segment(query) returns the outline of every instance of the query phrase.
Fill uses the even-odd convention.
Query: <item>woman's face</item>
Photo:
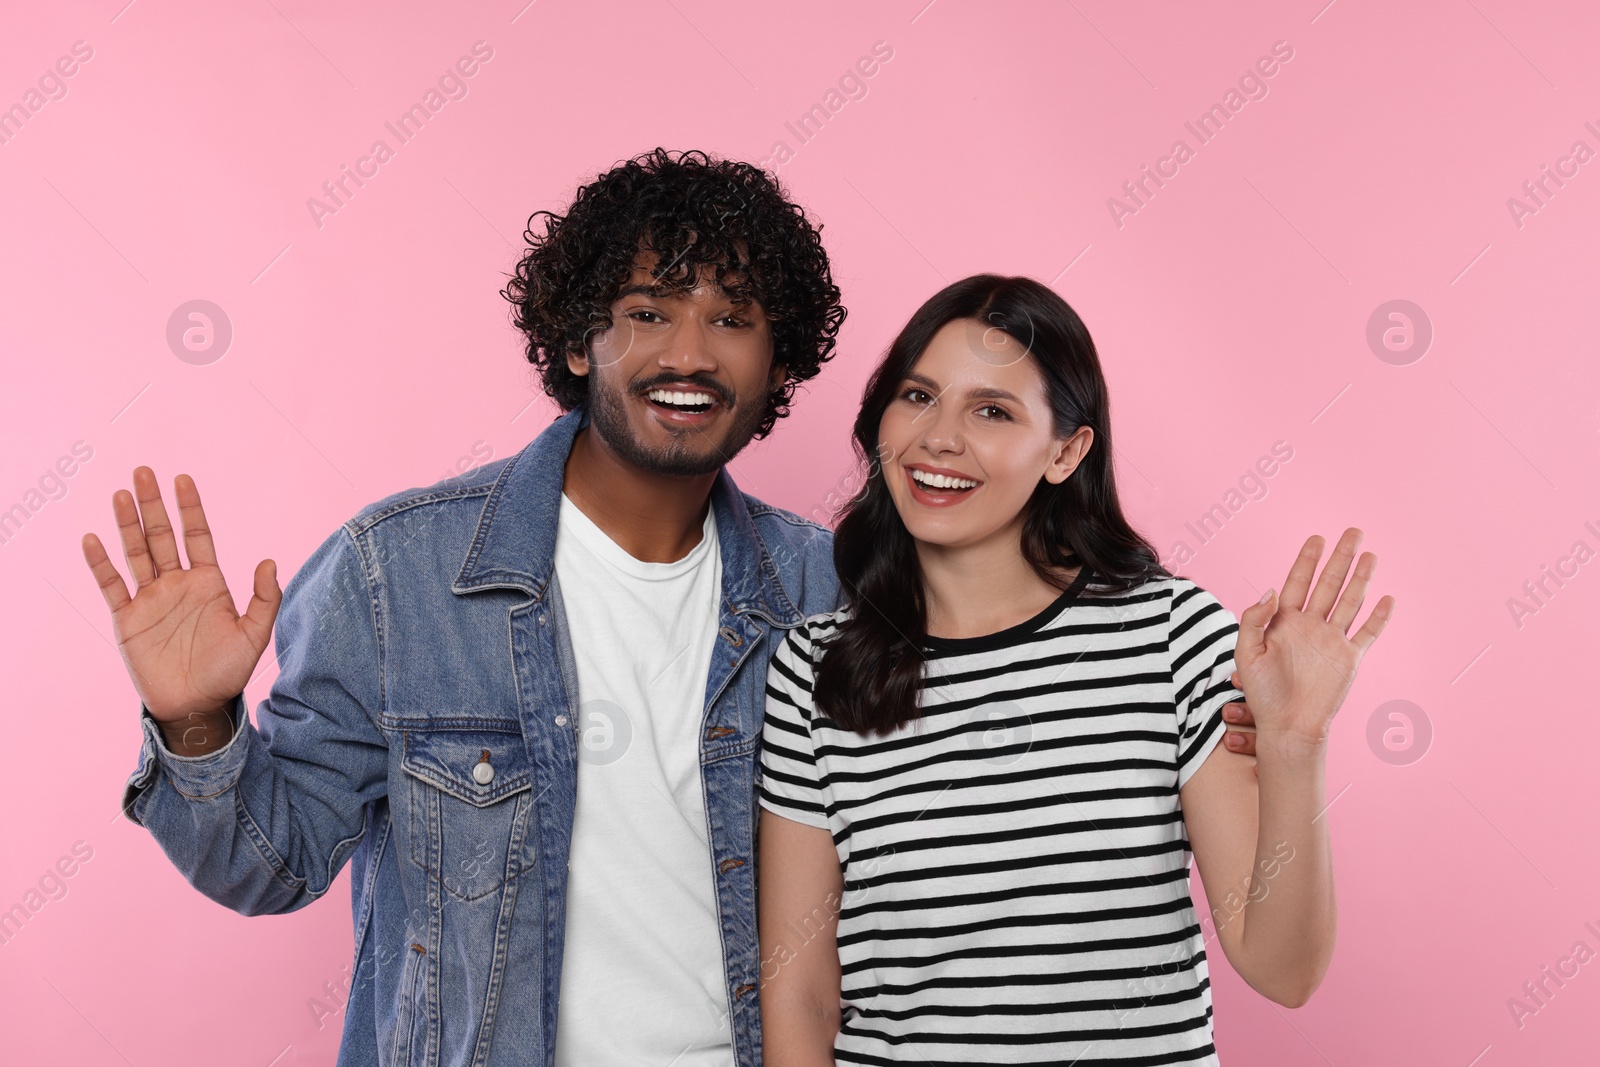
[[[879,450],[886,484],[903,523],[916,541],[952,548],[978,545],[998,536],[1016,539],[1023,508],[1042,478],[1058,484],[1072,472],[1092,442],[1092,430],[1083,426],[1066,439],[1056,437],[1043,376],[1023,344],[1005,332],[974,319],[956,319],[941,328],[900,385],[879,423]]]

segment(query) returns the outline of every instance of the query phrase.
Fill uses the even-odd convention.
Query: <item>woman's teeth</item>
[[[961,490],[973,488],[980,484],[976,481],[926,472],[921,470],[908,468],[912,478],[923,487],[942,489],[957,489]]]
[[[713,403],[713,399],[709,394],[698,392],[686,392],[657,389],[649,391],[647,395],[650,400],[660,403],[686,407],[708,407]]]

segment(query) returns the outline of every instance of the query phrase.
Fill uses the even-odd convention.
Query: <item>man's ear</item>
[[[1087,453],[1093,442],[1093,430],[1087,426],[1081,426],[1068,438],[1060,442],[1052,456],[1043,476],[1048,481],[1053,484],[1059,484],[1067,478],[1079,464]]]
[[[584,350],[580,348],[571,350],[567,354],[567,364],[570,371],[577,376],[587,376],[590,369],[590,363]]]
[[[781,388],[787,376],[787,368],[785,364],[774,362],[768,379],[768,393],[775,393]]]

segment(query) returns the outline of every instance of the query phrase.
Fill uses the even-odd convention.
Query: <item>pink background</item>
[[[1239,2],[1201,11],[1167,3],[810,3],[758,11],[727,1],[323,5],[293,0],[236,5],[112,1],[7,6],[0,35],[0,107],[21,101],[80,39],[94,54],[0,146],[1,509],[22,504],[27,520],[0,545],[0,652],[7,743],[0,750],[0,910],[20,902],[78,841],[90,857],[0,950],[0,1061],[94,1065],[332,1064],[351,940],[347,870],[327,899],[292,916],[244,919],[199,896],[117,804],[138,749],[137,703],[78,543],[92,529],[119,555],[108,499],[138,464],[197,478],[240,606],[257,559],[275,557],[283,581],[336,525],[370,500],[518,450],[550,420],[499,295],[529,213],[566,204],[580,180],[657,144],[762,160],[787,141],[780,177],[818,219],[850,312],[837,357],[774,435],[733,464],[745,489],[804,514],[823,507],[851,467],[846,434],[866,373],[912,309],[945,282],[983,270],[1052,280],[1092,328],[1113,390],[1118,474],[1128,514],[1165,555],[1182,539],[1195,553],[1180,569],[1238,612],[1283,576],[1305,536],[1360,526],[1399,608],[1336,721],[1328,774],[1340,896],[1340,945],[1324,986],[1304,1009],[1282,1010],[1245,987],[1213,950],[1217,1043],[1229,1065],[1595,1063],[1600,1042],[1600,962],[1590,962],[1518,1024],[1507,1002],[1582,941],[1599,952],[1600,850],[1590,819],[1598,740],[1592,668],[1600,596],[1595,256],[1600,219],[1600,162],[1588,162],[1519,224],[1507,202],[1580,142],[1600,150],[1600,86],[1592,51],[1600,19],[1587,4]],[[164,335],[174,309],[195,298],[219,304],[234,329],[224,356],[201,366],[177,358]],[[1434,731],[1424,759],[1391,765],[1367,741],[1368,718],[1392,699],[1416,704]],[[403,146],[385,128],[480,39],[494,51],[453,99]],[[1435,331],[1429,350],[1383,361],[1367,343],[1368,317],[1395,298],[1419,304]],[[1186,129],[1281,40],[1294,52],[1208,144]],[[787,129],[881,40],[893,54],[806,144]],[[1187,529],[1282,440],[1293,453],[1204,545]],[[319,227],[306,202],[383,138],[395,155]],[[1107,202],[1182,137],[1195,155],[1119,226]],[[49,494],[28,495],[79,440],[93,453]],[[1522,587],[1559,563],[1569,576],[1536,605]],[[272,683],[271,654],[246,694],[252,710]]]

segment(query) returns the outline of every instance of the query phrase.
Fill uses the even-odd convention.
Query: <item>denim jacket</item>
[[[125,814],[147,829],[196,890],[242,915],[282,914],[322,897],[350,859],[355,948],[338,1067],[553,1064],[579,747],[576,672],[553,561],[565,461],[587,414],[582,407],[556,420],[521,452],[433,486],[402,491],[364,508],[323,542],[286,586],[276,626],[277,677],[251,724],[241,695],[230,708],[235,734],[222,749],[194,758],[173,754],[142,704],[143,748],[122,800]],[[759,753],[768,662],[788,630],[811,614],[835,610],[839,597],[828,530],[741,493],[724,469],[712,489],[722,562],[720,625],[706,683],[700,762],[732,1040],[738,1067],[761,1065],[755,858]],[[593,1025],[620,1024],[598,1004]]]

